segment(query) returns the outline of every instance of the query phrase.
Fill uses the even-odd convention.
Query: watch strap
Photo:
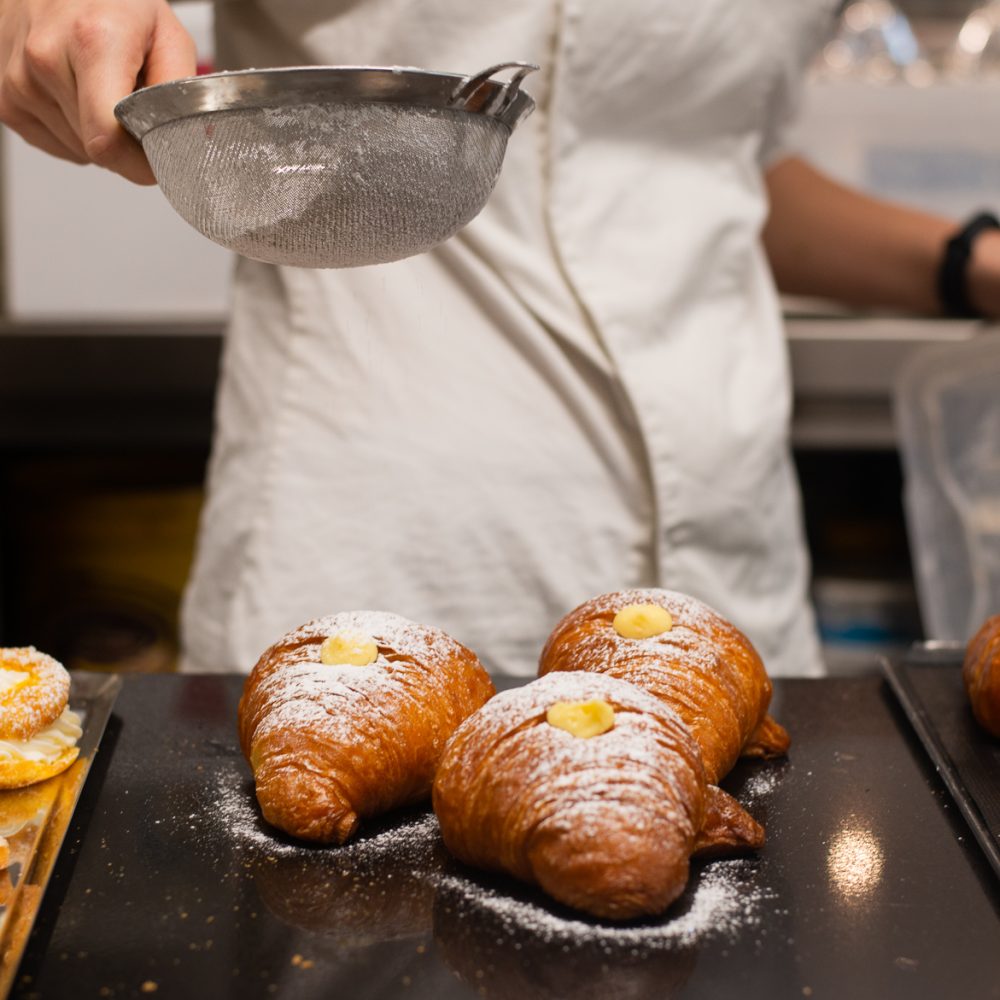
[[[943,314],[955,318],[981,318],[981,314],[970,301],[968,289],[968,267],[974,243],[980,234],[989,229],[1000,229],[1000,220],[991,212],[980,212],[970,218],[946,243],[938,274],[938,291]]]

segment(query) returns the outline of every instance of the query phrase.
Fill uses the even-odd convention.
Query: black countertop
[[[236,746],[235,714],[242,678],[135,676],[126,680],[82,796],[12,991],[15,997],[429,997],[602,997],[881,998],[1000,997],[1000,887],[881,677],[777,681],[773,713],[792,731],[793,747],[788,761],[739,765],[724,783],[768,829],[768,843],[757,857],[694,865],[688,892],[659,923],[618,929],[589,925],[509,881],[472,875],[443,855],[431,817],[419,810],[369,828],[361,843],[342,849],[306,849],[270,836],[257,818],[248,773]]]

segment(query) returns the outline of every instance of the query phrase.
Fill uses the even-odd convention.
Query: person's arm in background
[[[778,162],[765,174],[771,207],[762,238],[779,290],[787,294],[824,298],[862,307],[879,307],[939,316],[938,274],[946,244],[963,223],[875,199],[831,180],[800,158],[790,157]],[[972,305],[985,316],[1000,317],[1000,229],[982,232],[974,243],[967,271],[967,295]]]
[[[155,183],[141,148],[120,127],[113,115],[114,105],[134,89],[140,76],[145,86],[195,74],[196,66],[195,46],[165,0],[0,0],[0,120],[32,144],[55,156],[78,163],[94,162],[139,183]]]

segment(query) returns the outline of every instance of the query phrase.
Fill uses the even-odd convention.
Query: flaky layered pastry
[[[0,788],[6,789],[23,787],[56,775],[68,768],[78,756],[77,742],[82,734],[79,716],[69,708],[70,677],[64,667],[50,656],[31,647],[0,648]]]
[[[497,696],[462,724],[449,743],[434,780],[433,803],[446,847],[459,859],[475,867],[503,871],[540,887],[558,901],[602,918],[624,919],[661,912],[685,889],[691,855],[760,847],[764,831],[730,796],[707,783],[699,748],[680,718],[656,698],[622,680],[590,672],[558,672]]]
[[[626,680],[646,690],[679,715],[700,748],[708,782],[715,784],[729,771],[740,755],[770,757],[786,753],[790,742],[786,731],[766,714],[773,688],[759,655],[744,634],[707,605],[691,597],[665,589],[633,589],[594,597],[565,616],[555,627],[540,657],[539,675],[562,671],[591,671]]]
[[[357,610],[314,620],[282,637],[262,655],[246,682],[239,708],[240,744],[253,772],[258,801],[267,822],[296,838],[325,843],[342,843],[354,833],[361,820],[427,797],[444,744],[459,724],[494,693],[494,687],[475,654],[440,630],[388,613]]]
[[[618,919],[661,913],[684,889],[691,855],[724,853],[761,846],[765,832],[734,800],[715,786],[741,753],[767,757],[783,753],[790,743],[784,730],[766,715],[772,687],[759,657],[745,636],[706,605],[675,592],[648,589],[619,592],[592,599],[562,619],[551,636],[540,660],[540,680],[495,698],[459,728],[446,750],[435,781],[433,798],[446,846],[466,864],[503,871],[539,885],[555,899],[599,917]]]
[[[963,681],[975,718],[980,725],[994,736],[1000,737],[1000,614],[986,620],[967,646],[963,664]]]

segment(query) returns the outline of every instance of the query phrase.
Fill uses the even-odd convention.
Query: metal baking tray
[[[914,729],[995,872],[1000,879],[1000,741],[992,737],[976,723],[968,703],[961,676],[964,644],[933,642],[916,645],[902,657],[882,660],[884,672]]]
[[[10,863],[0,874],[0,997],[7,996],[65,835],[121,685],[121,678],[117,675],[74,673],[71,677],[70,706],[81,715],[82,735],[78,744],[80,751],[78,758],[66,771],[45,781],[21,789],[0,790],[0,830],[7,838],[10,848]]]

